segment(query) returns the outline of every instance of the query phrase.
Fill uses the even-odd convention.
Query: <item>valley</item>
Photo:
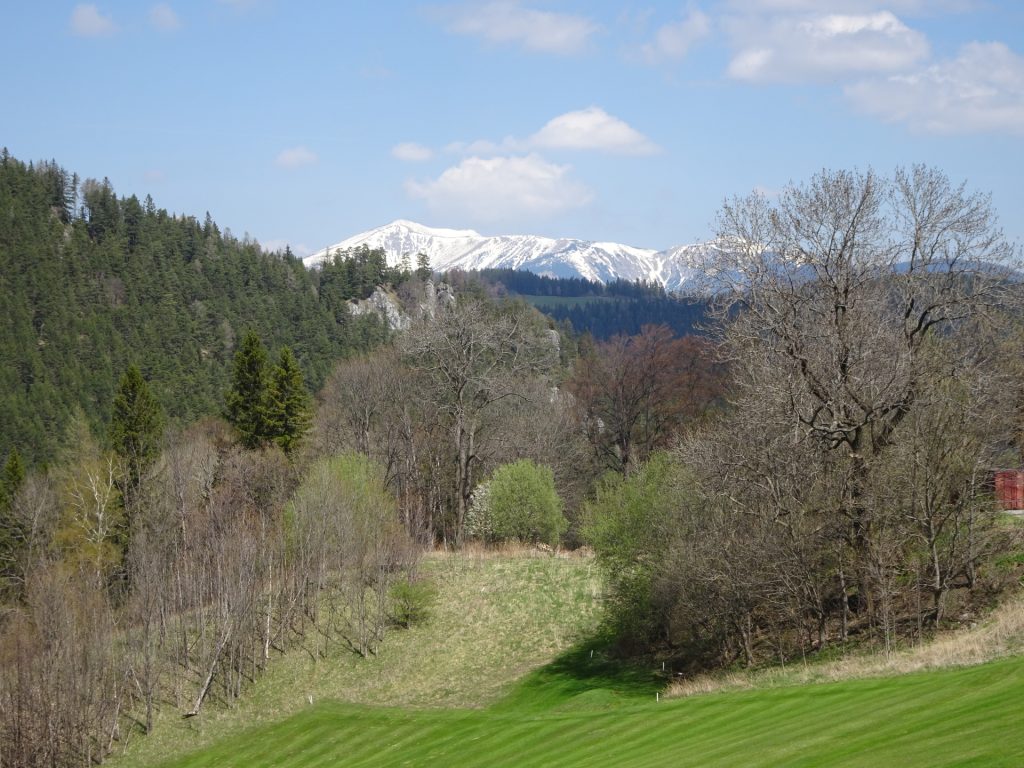
[[[1018,0],[455,0],[287,3],[271,0],[4,2],[0,110],[0,768],[696,767],[1021,768],[1024,758],[1024,8]]]
[[[992,735],[1011,728],[1021,652],[1020,590],[1024,533],[996,486],[1018,477],[1020,372],[1019,268],[1014,247],[1002,240],[985,200],[923,165],[891,177],[828,171],[790,192],[768,218],[756,194],[723,211],[734,228],[703,254],[731,288],[708,299],[681,299],[658,282],[557,277],[521,269],[434,270],[426,253],[405,259],[363,242],[310,269],[294,256],[221,231],[213,219],[179,216],[48,163],[25,164],[4,153],[0,171],[0,252],[6,305],[0,523],[0,764],[74,766],[113,759],[127,766],[326,763],[689,764],[937,762],[917,747],[921,734],[953,719],[957,737],[934,739],[951,763],[1010,761],[1021,745]],[[848,242],[843,227],[860,227],[861,208],[879,212],[874,228]],[[831,233],[823,246],[802,230],[808,218]],[[754,236],[771,225],[768,243],[797,243],[779,254]]]

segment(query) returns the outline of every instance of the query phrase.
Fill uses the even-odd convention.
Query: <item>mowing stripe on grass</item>
[[[230,738],[208,750],[167,764],[168,768],[197,768],[201,766],[280,766],[284,768],[318,768],[322,766],[508,766],[535,765],[696,766],[719,765],[854,766],[899,765],[907,768],[964,765],[1010,766],[1024,763],[1024,659],[1014,658],[975,667],[918,673],[908,676],[717,694],[659,703],[626,694],[615,709],[559,709],[557,696],[539,696],[532,701],[523,694],[535,680],[514,692],[510,701],[489,710],[449,710],[415,711],[324,702],[279,723]],[[562,686],[562,704],[580,695],[574,688]]]

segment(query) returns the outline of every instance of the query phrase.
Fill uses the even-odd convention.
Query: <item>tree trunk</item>
[[[183,716],[186,718],[192,717],[198,715],[212,684],[221,655],[231,635],[231,628],[227,628],[218,645],[211,663],[206,677],[195,702],[192,709]]]

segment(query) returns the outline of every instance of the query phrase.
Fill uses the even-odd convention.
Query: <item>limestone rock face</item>
[[[408,329],[415,319],[422,317],[433,319],[438,311],[454,306],[457,299],[451,286],[443,282],[435,283],[429,280],[424,283],[423,297],[411,316],[405,311],[397,296],[378,286],[368,299],[349,302],[351,314],[358,316],[372,312],[377,314],[391,331],[403,331]]]
[[[438,309],[450,308],[456,304],[456,298],[454,292],[450,286],[443,282],[435,283],[428,279],[424,285],[424,298],[420,305],[421,315],[432,319],[436,316]]]
[[[368,299],[350,302],[350,311],[357,316],[369,313],[376,313],[391,331],[399,331],[407,329],[411,323],[411,318],[404,313],[396,297],[378,286]]]

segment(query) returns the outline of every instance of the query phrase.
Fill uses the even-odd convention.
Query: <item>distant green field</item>
[[[573,297],[529,295],[519,295],[519,297],[540,310],[555,307],[569,307],[580,306],[592,303],[604,303],[624,302],[632,300],[623,297],[603,296],[587,296]]]
[[[326,766],[712,766],[1024,766],[1024,660],[1016,658],[973,667],[878,679],[712,695],[658,703],[643,681],[595,677],[590,688],[580,658],[560,672],[547,669],[532,675],[505,701],[485,710],[422,710],[368,707],[334,702],[319,703],[277,724],[240,733],[204,751],[167,764],[182,767],[217,766],[303,768]]]

